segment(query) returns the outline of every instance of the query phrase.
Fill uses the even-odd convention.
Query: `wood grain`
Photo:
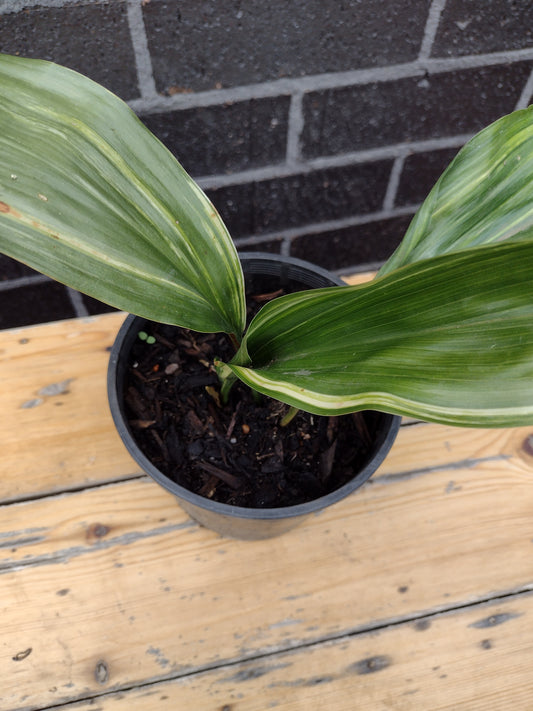
[[[529,708],[533,654],[532,601],[527,592],[533,588],[533,427],[510,430],[468,430],[417,423],[405,425],[384,465],[360,491],[278,539],[250,543],[226,540],[192,522],[167,492],[140,473],[115,433],[107,407],[105,383],[108,349],[124,315],[109,315],[0,333],[0,390],[2,473],[0,480],[0,595],[3,622],[0,644],[0,708],[9,711],[36,710],[81,701],[69,711],[181,708],[242,711],[272,707],[291,709],[484,709]],[[492,616],[504,624],[474,625]]]
[[[97,701],[98,711],[138,711],[188,709],[199,711],[263,711],[270,708],[298,711],[329,709],[336,711],[458,711],[480,711],[530,708],[533,691],[533,676],[531,672],[531,631],[533,627],[533,599],[531,595],[522,595],[515,598],[424,618],[384,629],[378,633],[362,634],[312,646],[304,649],[217,669],[182,679],[164,682],[123,694],[113,694]],[[65,706],[63,711],[95,711],[95,703]]]
[[[375,271],[369,271],[365,272],[361,272],[354,274],[341,277],[348,284],[353,285],[365,283],[372,280],[375,277],[376,273]]]
[[[4,549],[0,590],[5,612],[2,637],[5,653],[0,660],[0,676],[7,708],[39,707],[174,676],[187,676],[197,671],[397,623],[403,620],[530,588],[533,578],[532,538],[533,479],[519,468],[507,473],[506,487],[501,487],[501,469],[493,462],[455,472],[452,486],[447,472],[439,472],[390,485],[374,484],[279,539],[252,543],[225,540],[189,522],[170,496],[148,480],[131,481],[7,507],[0,539],[11,546]],[[108,670],[105,682],[98,682],[95,670],[101,661]],[[27,649],[33,650],[26,659],[14,662],[14,657]]]
[[[108,409],[105,381],[109,349],[124,318],[124,314],[109,314],[88,319],[59,322],[42,326],[2,332],[0,336],[0,409],[4,418],[0,438],[0,446],[3,453],[3,475],[0,479],[0,499],[9,500],[136,476],[141,473],[116,435]],[[417,427],[427,428],[422,432],[407,426],[402,429],[391,455],[378,474],[383,475],[454,466],[487,458],[505,458],[513,454],[528,458],[524,451],[533,428],[509,430],[472,430],[417,423]]]
[[[391,453],[374,476],[374,480],[402,476],[410,476],[438,469],[449,469],[452,473],[454,468],[473,466],[480,462],[487,461],[499,462],[503,465],[505,461],[512,461],[513,467],[523,467],[524,471],[530,471],[533,463],[533,427],[493,429],[473,429],[424,423],[417,423],[401,427]]]
[[[133,463],[115,432],[107,404],[106,387],[106,371],[110,348],[125,315],[116,313],[87,319],[65,321],[34,327],[0,332],[0,411],[2,415],[2,427],[0,431],[0,449],[2,453],[2,476],[0,480],[0,499],[9,500],[77,487],[139,474],[138,467]]]

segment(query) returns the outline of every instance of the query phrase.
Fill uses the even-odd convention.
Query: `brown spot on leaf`
[[[19,212],[9,205],[7,203],[0,201],[0,213],[4,213],[7,214],[9,213],[15,217],[15,218],[19,218],[21,216]]]

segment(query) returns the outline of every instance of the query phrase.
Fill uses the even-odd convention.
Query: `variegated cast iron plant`
[[[4,55],[0,57],[0,250],[44,273],[98,299],[146,318],[206,332],[225,331],[240,345],[227,370],[253,388],[296,407],[318,414],[338,414],[370,408],[439,422],[473,426],[510,426],[533,423],[533,109],[514,112],[483,130],[463,148],[435,186],[413,220],[402,243],[372,282],[364,285],[326,288],[280,297],[264,307],[245,331],[245,302],[242,271],[231,238],[211,203],[166,149],[116,96],[81,75],[53,64]]]

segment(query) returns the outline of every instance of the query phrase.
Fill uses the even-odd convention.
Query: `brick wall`
[[[314,0],[139,0],[0,0],[0,51],[56,61],[86,74],[122,96],[208,193],[226,221],[239,249],[275,251],[311,260],[340,274],[379,265],[397,245],[416,209],[444,167],[472,134],[505,113],[529,104],[533,94],[533,3],[526,0]],[[0,328],[96,312],[101,306],[0,256]]]

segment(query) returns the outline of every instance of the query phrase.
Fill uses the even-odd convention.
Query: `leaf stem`
[[[227,404],[230,392],[233,385],[237,379],[237,377],[229,367],[219,359],[215,357],[214,362],[215,370],[221,383],[220,394],[223,404]]]
[[[234,333],[228,333],[229,337],[232,344],[235,349],[237,353],[240,348],[240,342]]]
[[[299,412],[299,408],[291,405],[285,415],[281,418],[280,423],[280,427],[284,427],[288,426]]]

